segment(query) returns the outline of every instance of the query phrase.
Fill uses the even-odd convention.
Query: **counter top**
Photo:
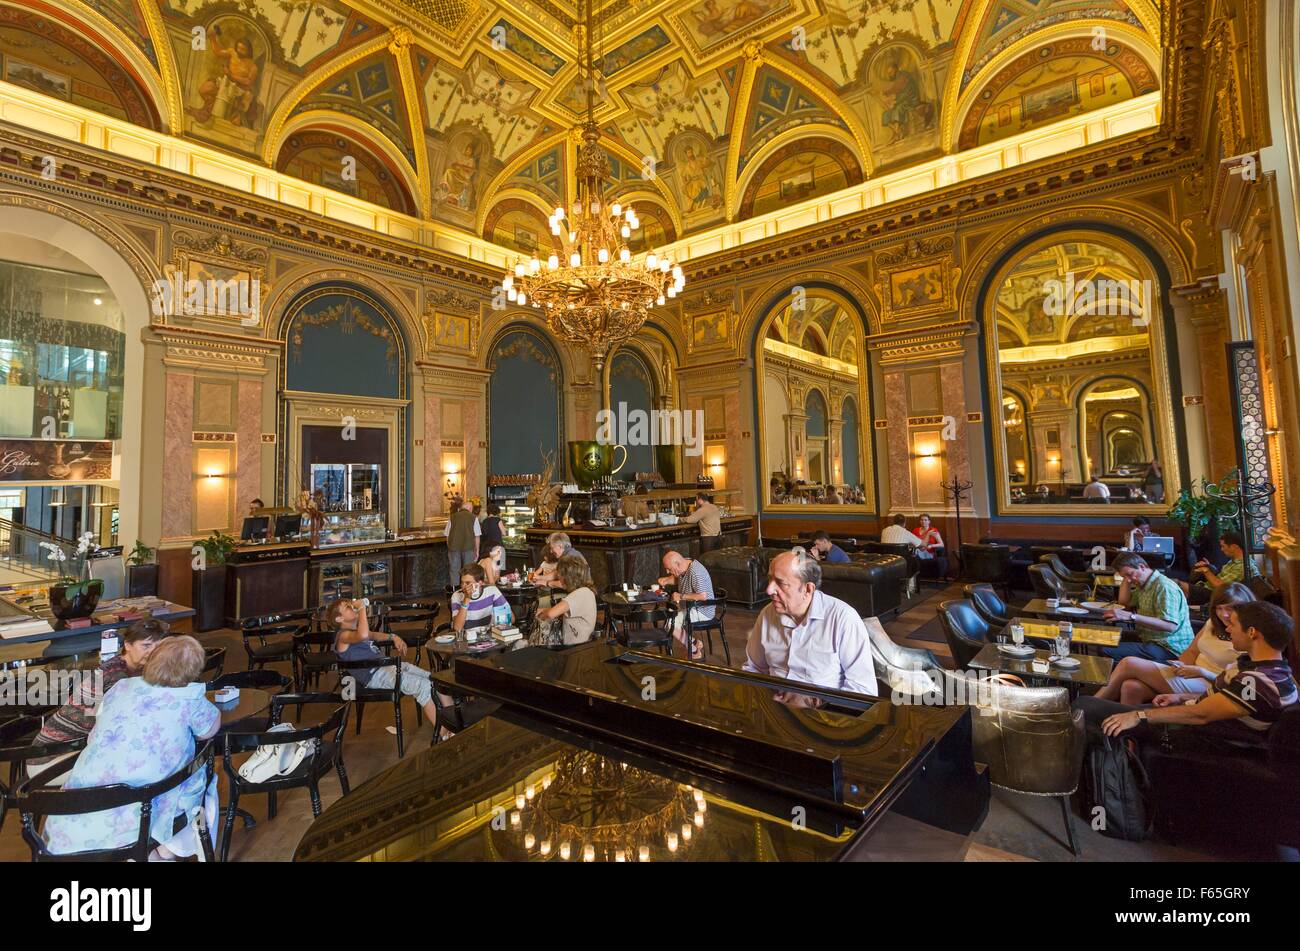
[[[531,540],[542,540],[552,532],[562,531],[569,535],[574,544],[584,541],[619,541],[645,539],[683,534],[696,534],[699,526],[680,520],[676,525],[639,525],[635,528],[564,526],[551,526],[529,527],[525,529],[525,536]],[[719,519],[725,533],[728,528],[737,528],[752,521],[752,515],[734,515]]]

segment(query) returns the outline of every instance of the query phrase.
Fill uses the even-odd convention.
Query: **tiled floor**
[[[987,819],[974,836],[967,861],[1073,860],[1066,846],[1059,809],[1055,801],[995,791]],[[231,843],[230,860],[288,861],[312,818],[305,789],[281,796],[276,818],[267,822],[264,796],[242,803],[259,822],[247,831],[237,824]],[[350,725],[345,746],[350,781],[353,789],[397,760],[391,714],[378,706],[369,708],[359,736]],[[944,589],[926,588],[907,605],[903,613],[883,625],[893,638],[907,646],[926,647],[948,664],[952,656],[941,638],[933,639],[938,602],[961,594],[955,586]],[[1129,843],[1103,837],[1076,818],[1075,827],[1085,860],[1136,861],[1209,858],[1159,843]],[[731,607],[726,614],[725,626],[733,667],[743,663],[745,641],[757,613]],[[18,817],[10,814],[0,834],[0,861],[24,861],[29,854],[20,837]],[[227,647],[227,670],[241,669],[245,656],[239,636],[232,631],[219,631],[200,636],[205,645]],[[408,756],[427,747],[433,734],[427,721],[415,730],[409,707],[405,713]],[[326,808],[340,795],[337,783],[331,776],[321,786],[322,801]],[[721,644],[715,644],[714,662],[723,663]]]

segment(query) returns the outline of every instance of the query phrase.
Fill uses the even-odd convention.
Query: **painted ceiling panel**
[[[1160,88],[1161,37],[1145,34],[1143,23],[1158,29],[1158,6],[1147,0],[594,0],[595,109],[602,134],[613,140],[615,190],[653,195],[665,202],[663,231],[685,234],[852,182],[1031,129]],[[161,89],[179,89],[183,135],[255,160],[274,161],[303,124],[291,119],[313,109],[336,114],[331,129],[374,127],[405,158],[422,191],[415,204],[460,227],[481,229],[503,188],[530,191],[546,203],[567,198],[571,144],[558,136],[586,117],[587,87],[581,66],[585,41],[580,0],[21,0],[0,0],[0,10],[55,8],[66,18],[110,23],[143,53],[133,61],[176,73],[136,84],[142,101]],[[145,124],[170,113],[165,102],[125,102],[102,107]],[[59,76],[92,67],[86,50],[42,80],[28,68],[30,83],[59,96]],[[525,243],[530,218],[517,207],[495,225]],[[369,189],[392,205],[402,204],[377,165]],[[310,169],[325,147],[300,140],[295,167]],[[0,43],[5,62],[32,63],[12,41]],[[807,126],[807,155],[782,151]],[[1097,27],[1113,29],[1100,49],[1086,48]],[[425,134],[412,140],[410,115]]]

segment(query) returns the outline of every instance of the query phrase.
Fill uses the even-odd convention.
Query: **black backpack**
[[[1093,743],[1089,748],[1085,764],[1085,791],[1088,809],[1087,818],[1098,831],[1109,837],[1132,841],[1144,841],[1149,835],[1152,824],[1147,798],[1150,785],[1145,768],[1129,742],[1119,738],[1102,737],[1100,742]]]

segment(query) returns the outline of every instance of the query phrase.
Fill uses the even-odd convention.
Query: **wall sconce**
[[[459,454],[444,454],[442,461],[442,471],[445,487],[444,495],[449,498],[460,493],[462,482],[462,460]]]

